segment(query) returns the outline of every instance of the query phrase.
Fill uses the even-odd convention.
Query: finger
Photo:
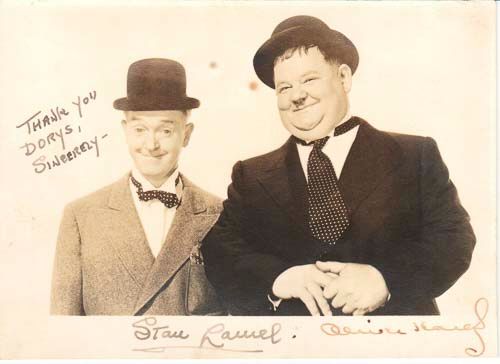
[[[323,297],[329,300],[334,298],[337,295],[338,291],[338,283],[335,281],[334,281],[324,288],[323,293]]]
[[[306,286],[306,288],[314,298],[321,311],[324,316],[331,316],[332,314],[330,307],[327,301],[323,296],[323,292],[319,286],[313,283]]]
[[[366,310],[362,309],[357,309],[353,311],[353,316],[362,316],[366,314],[367,313]]]
[[[346,265],[346,263],[339,262],[333,261],[324,262],[320,261],[316,261],[316,267],[323,272],[330,272],[338,274],[339,273],[343,270]]]
[[[330,272],[326,272],[326,275],[329,277],[334,279],[339,277],[339,275],[335,273]]]
[[[349,303],[348,303],[343,306],[342,311],[345,314],[350,314],[354,312],[356,308],[355,306]]]
[[[319,314],[318,307],[317,309],[316,303],[312,295],[305,289],[300,293],[299,297],[301,300],[305,305],[309,312],[314,316],[318,316]]]
[[[348,295],[340,293],[336,293],[338,294],[333,298],[332,302],[332,306],[335,308],[339,308],[344,306],[346,303]]]
[[[314,282],[322,288],[326,287],[327,286],[331,283],[334,278],[332,277],[327,273],[325,273],[319,270],[315,269],[315,270],[312,275],[312,278]]]

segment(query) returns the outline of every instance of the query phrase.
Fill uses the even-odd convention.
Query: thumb
[[[331,261],[325,262],[319,261],[316,262],[316,267],[323,272],[330,272],[338,274],[345,268],[346,264],[346,263]]]

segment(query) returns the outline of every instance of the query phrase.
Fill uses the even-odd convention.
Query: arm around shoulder
[[[224,201],[222,214],[203,242],[202,249],[206,265],[206,272],[209,279],[217,291],[236,314],[259,314],[268,310],[269,304],[267,296],[276,277],[291,266],[276,256],[262,251],[250,241],[259,239],[259,232],[252,228],[250,206],[247,200],[252,197],[242,161],[238,163],[233,167],[232,182],[228,189],[228,198]]]

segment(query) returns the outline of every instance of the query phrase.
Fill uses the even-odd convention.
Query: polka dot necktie
[[[133,184],[137,187],[137,192],[138,196],[141,201],[148,201],[153,199],[157,199],[163,203],[167,208],[171,208],[179,205],[179,200],[176,194],[159,190],[154,190],[144,191],[140,182],[136,180],[132,175],[131,180]],[[177,185],[177,179],[176,182]]]
[[[332,163],[326,154],[321,151],[330,137],[328,136],[313,142],[313,148],[309,156],[307,167],[308,179],[307,185],[309,205],[309,226],[313,236],[324,243],[335,244],[343,234],[349,226],[348,211],[341,194],[338,184],[338,180]],[[359,124],[357,120],[353,118],[335,129],[334,136],[342,134],[350,130]]]

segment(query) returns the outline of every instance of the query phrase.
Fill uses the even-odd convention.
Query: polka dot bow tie
[[[144,191],[143,190],[141,183],[136,180],[132,175],[131,180],[133,184],[137,187],[137,192],[138,196],[141,201],[147,201],[157,199],[163,203],[167,208],[175,207],[179,205],[179,200],[176,194],[168,192],[158,190],[154,190]]]
[[[309,156],[307,167],[308,179],[307,189],[308,193],[309,209],[309,226],[313,236],[324,243],[335,244],[349,226],[348,211],[341,195],[336,174],[333,166],[327,155],[321,151],[330,137],[326,137],[321,139],[314,141],[312,150]]]

